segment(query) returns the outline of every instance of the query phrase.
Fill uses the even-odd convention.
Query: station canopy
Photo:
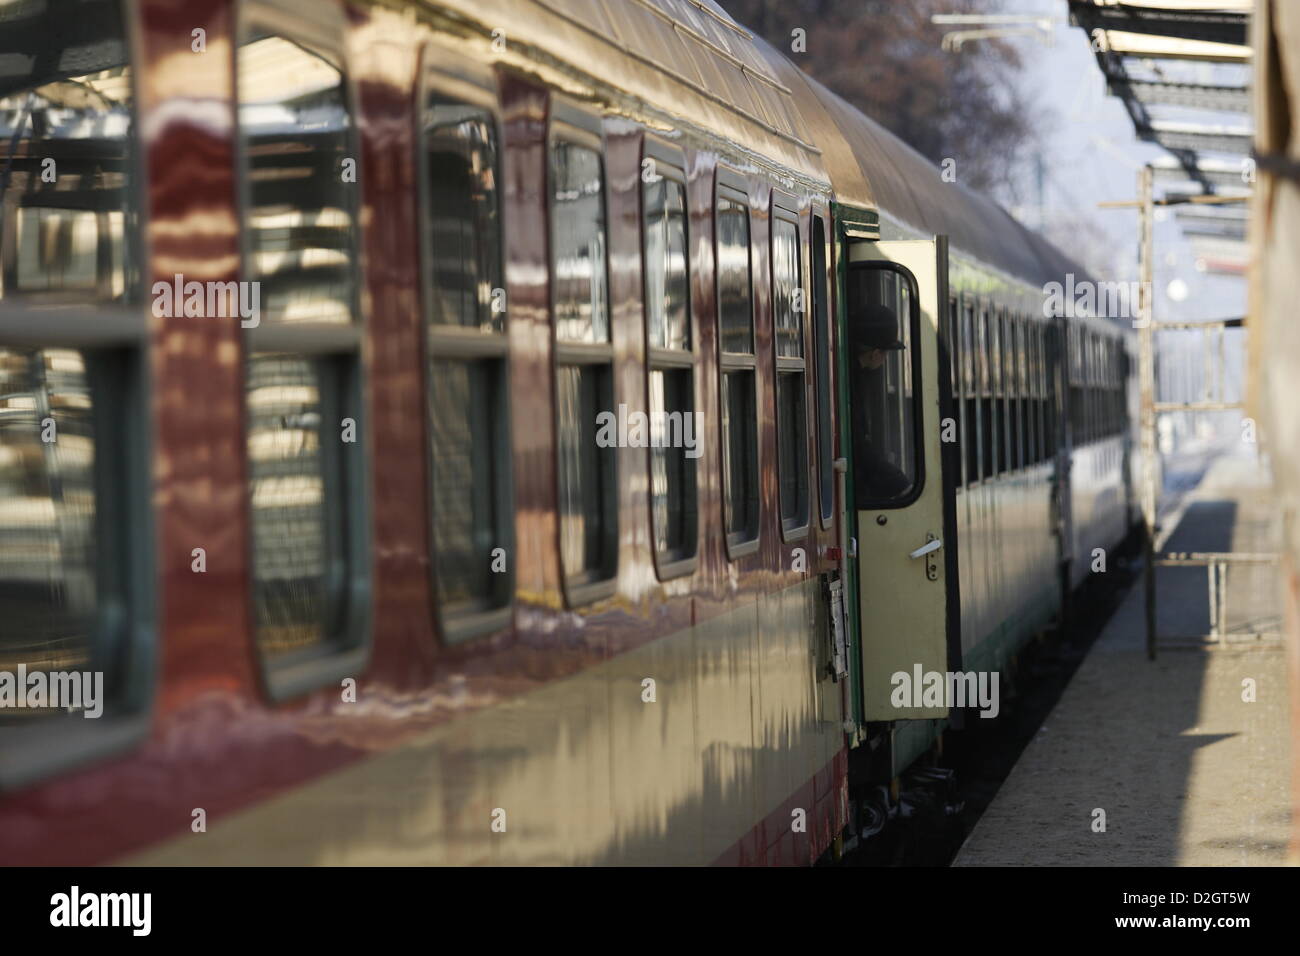
[[[1249,156],[1255,130],[1250,114],[1251,51],[1247,32],[1254,0],[1147,0],[1137,3],[1114,0],[1067,0],[1072,21],[1087,33],[1110,93],[1122,100],[1139,139],[1162,146],[1170,155],[1154,163],[1157,184],[1169,194],[1247,194],[1252,180]],[[1195,246],[1214,249],[1205,259],[1226,271],[1235,271],[1234,262],[1246,259],[1244,206],[1199,206],[1178,209],[1177,216],[1183,231]]]

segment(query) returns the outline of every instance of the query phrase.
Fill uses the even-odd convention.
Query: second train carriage
[[[179,20],[162,0],[82,3],[96,36],[54,29],[41,9],[16,33],[51,55],[12,63],[1,92],[13,175],[6,190],[0,335],[6,413],[0,471],[9,539],[47,564],[0,562],[9,614],[0,665],[103,667],[112,681],[109,711],[91,730],[52,715],[4,728],[0,765],[0,860],[7,862],[811,862],[849,825],[848,761],[878,754],[868,773],[896,775],[936,738],[947,707],[895,708],[889,678],[897,671],[999,670],[1129,525],[1125,339],[1110,322],[1042,317],[1043,285],[1082,270],[804,75],[709,3],[506,0],[386,5],[217,0]],[[255,323],[158,312],[155,288],[184,272],[184,281],[257,280],[263,308]],[[618,409],[702,417],[699,450],[597,442],[597,414]],[[862,304],[891,308],[901,344],[866,386],[848,347]],[[907,486],[883,497],[864,484],[852,437],[865,426]],[[39,454],[30,431],[52,415],[74,441]],[[40,161],[53,154],[76,174],[45,186]],[[209,834],[193,834],[194,807],[210,815]]]

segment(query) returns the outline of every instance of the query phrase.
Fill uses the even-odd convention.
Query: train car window
[[[593,598],[591,587],[614,578],[617,560],[616,449],[612,443],[598,441],[597,415],[613,409],[613,354],[610,335],[607,282],[607,243],[603,164],[597,144],[555,138],[550,151],[552,283],[556,360],[557,450],[561,560],[569,603],[576,606]]]
[[[1114,404],[1110,426],[1112,433],[1117,434],[1123,432],[1123,379],[1119,373],[1123,360],[1123,353],[1120,348],[1118,339],[1112,343],[1110,351],[1110,381],[1112,381],[1112,400]]]
[[[989,349],[993,357],[993,427],[993,441],[995,445],[993,463],[993,474],[1004,475],[1008,471],[1010,460],[1007,453],[1010,431],[1010,403],[1007,398],[1010,379],[1007,373],[1011,367],[1009,356],[1009,337],[1006,333],[1006,313],[999,309],[989,315],[989,329],[992,333],[992,340]]]
[[[1109,395],[1111,402],[1109,413],[1109,432],[1112,436],[1120,431],[1119,418],[1118,385],[1116,372],[1118,368],[1118,355],[1117,342],[1113,341],[1109,343],[1107,367]]]
[[[1042,356],[1044,361],[1042,383],[1044,402],[1044,422],[1045,448],[1049,457],[1055,458],[1060,440],[1058,378],[1061,371],[1059,349],[1059,326],[1055,323],[1043,325]]]
[[[155,647],[147,379],[148,326],[141,278],[143,184],[140,177],[132,55],[125,2],[87,0],[63,4],[10,4],[1,16],[4,35],[25,38],[0,59],[0,413],[0,671],[17,678],[21,707],[0,706],[0,788],[16,787],[136,741],[146,732]]]
[[[1039,404],[1039,423],[1042,440],[1041,446],[1043,460],[1047,459],[1054,455],[1054,448],[1051,435],[1051,415],[1053,394],[1051,384],[1049,352],[1051,329],[1046,323],[1038,325],[1039,374],[1038,378]]]
[[[721,330],[719,341],[721,376],[721,423],[722,431],[724,523],[728,553],[733,559],[758,548],[759,512],[756,369],[754,345],[750,243],[750,212],[746,196],[719,183],[715,198],[718,313]]]
[[[834,515],[834,456],[831,379],[831,334],[829,310],[829,291],[827,285],[827,243],[824,219],[820,216],[812,216],[812,289],[814,312],[815,378],[817,417],[819,499],[820,515],[823,528],[829,527]]]
[[[775,214],[772,220],[772,284],[776,372],[776,397],[779,494],[783,534],[796,533],[808,525],[808,449],[804,331],[806,300],[802,278],[802,256],[797,223]]]
[[[1096,439],[1095,418],[1095,339],[1092,333],[1084,330],[1083,368],[1084,414],[1083,430],[1085,442],[1091,443]]]
[[[244,277],[259,294],[260,310],[241,324],[246,330],[246,403],[255,634],[271,696],[287,698],[354,672],[363,661],[368,640],[369,552],[360,355],[357,188],[358,151],[349,84],[341,55],[342,15],[339,8],[323,5],[321,19],[302,34],[282,32],[278,18],[252,5],[241,10],[236,76],[244,207]]]
[[[988,309],[981,305],[978,314],[978,349],[980,357],[980,407],[981,463],[980,470],[983,480],[995,476],[995,453],[996,443],[994,439],[995,415],[995,403],[992,370],[992,357],[995,351],[995,339],[990,325]]]
[[[1004,401],[1002,405],[1005,414],[1003,432],[1005,464],[1003,468],[1003,472],[1013,472],[1017,466],[1017,424],[1016,420],[1017,398],[1015,335],[1014,316],[1003,310],[1000,316],[1000,325],[1002,336],[1004,363]]]
[[[976,356],[979,350],[975,329],[974,305],[963,296],[961,311],[962,316],[963,402],[964,413],[962,442],[965,449],[965,478],[968,486],[977,484],[980,479],[980,451],[981,447],[980,414],[981,398],[976,376]]]
[[[1001,405],[1004,415],[1002,432],[1004,461],[1002,472],[1013,472],[1016,467],[1017,444],[1016,431],[1016,379],[1015,375],[1016,361],[1014,333],[1014,317],[1002,309],[999,315],[999,323],[1002,339],[1002,351],[1004,363],[1004,400]]]
[[[1018,461],[1022,468],[1030,467],[1034,462],[1034,442],[1031,437],[1028,410],[1030,406],[1030,356],[1028,356],[1028,344],[1024,335],[1026,322],[1023,315],[1015,317],[1015,367],[1017,371],[1017,388],[1015,392],[1015,429],[1021,450]]]
[[[849,341],[855,504],[858,509],[899,507],[913,500],[920,490],[922,477],[919,455],[920,412],[912,384],[919,359],[916,348],[920,316],[914,277],[901,267],[876,263],[855,263],[849,270],[847,288],[848,333]]]
[[[1029,403],[1033,448],[1032,460],[1035,465],[1040,464],[1045,456],[1045,437],[1043,433],[1042,408],[1042,374],[1043,364],[1042,341],[1042,327],[1038,322],[1031,319],[1027,328],[1030,352],[1029,375],[1029,393],[1031,397]]]
[[[506,626],[513,585],[513,486],[511,470],[506,320],[502,255],[498,125],[488,92],[452,97],[442,92],[443,75],[430,70],[422,98],[420,171],[427,364],[426,406],[428,419],[432,571],[437,615],[445,641],[464,640]]]
[[[1124,427],[1124,382],[1122,371],[1124,358],[1121,340],[1116,340],[1113,344],[1113,353],[1112,364],[1114,413],[1113,430],[1115,434],[1122,434]]]
[[[1084,433],[1084,394],[1081,383],[1082,375],[1082,361],[1081,357],[1082,339],[1078,326],[1070,326],[1068,332],[1069,355],[1068,360],[1068,399],[1069,403],[1068,416],[1070,427],[1070,440],[1072,446],[1081,446],[1086,440]]]
[[[956,479],[959,488],[963,488],[967,485],[966,468],[966,456],[963,450],[965,438],[965,412],[963,396],[964,384],[962,370],[962,334],[960,308],[956,296],[951,296],[949,302],[947,321],[947,338],[950,356],[950,370],[952,394],[952,406],[956,429],[957,445],[955,452],[955,461],[958,472]]]
[[[686,442],[703,440],[694,433],[694,340],[690,308],[686,190],[681,172],[660,163],[655,181],[642,183],[645,295],[645,309],[648,344],[648,381],[651,430],[650,467],[651,514],[657,567],[662,578],[689,571],[697,549],[696,460]]]

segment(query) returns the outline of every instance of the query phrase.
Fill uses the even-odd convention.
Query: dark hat
[[[898,337],[898,321],[894,311],[886,306],[877,304],[869,304],[851,311],[849,315],[850,333],[857,349],[877,349],[885,351],[905,349],[905,345]]]

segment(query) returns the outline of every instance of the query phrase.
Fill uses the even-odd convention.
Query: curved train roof
[[[1063,280],[1068,271],[1082,279],[1088,272],[1055,246],[1020,223],[996,202],[960,183],[961,165],[957,165],[958,182],[943,182],[940,169],[912,147],[794,65],[783,54],[762,43],[783,82],[792,90],[799,113],[815,128],[811,139],[819,147],[838,201],[873,207],[921,233],[948,236],[952,247],[1015,276],[1038,284]]]
[[[510,52],[493,56],[508,62],[523,51],[519,65],[536,69],[563,62],[568,80],[617,92],[632,113],[657,112],[675,127],[688,127],[741,146],[776,172],[811,184],[829,182],[837,201],[878,211],[925,234],[947,234],[953,247],[1004,272],[1035,284],[1063,280],[1066,272],[1087,273],[1062,252],[1021,225],[996,203],[959,183],[942,183],[937,166],[799,69],[788,58],[730,17],[714,0],[498,0],[425,0],[425,5],[446,10],[461,26],[475,25],[481,41],[498,24],[509,24]]]

